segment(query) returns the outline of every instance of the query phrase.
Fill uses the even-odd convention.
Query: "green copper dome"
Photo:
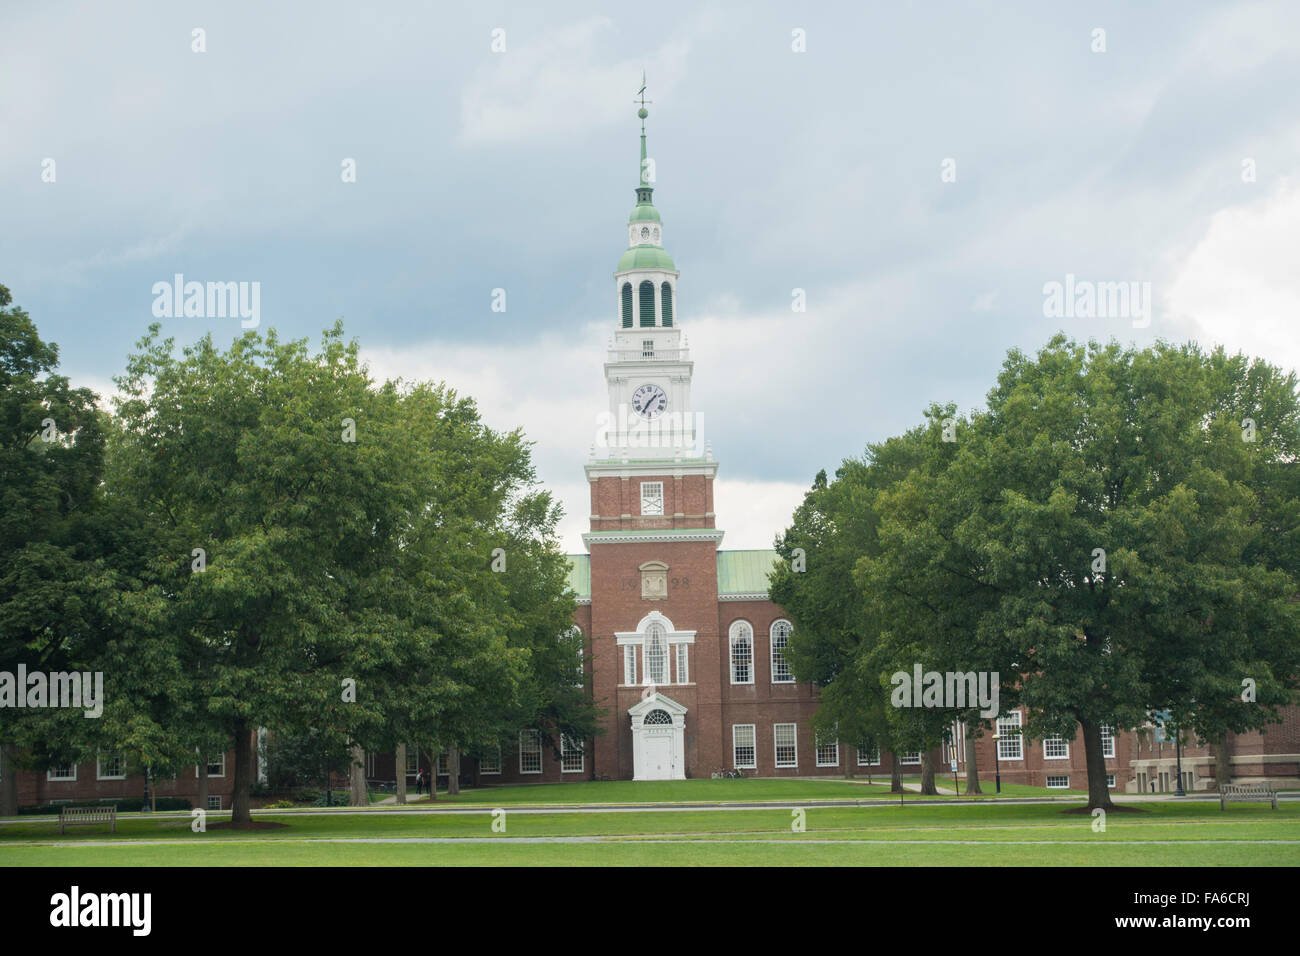
[[[629,219],[630,222],[651,221],[656,222],[661,222],[660,215],[653,205],[647,203],[645,204],[638,204],[634,209]]]
[[[676,271],[674,263],[670,255],[661,247],[650,245],[642,245],[629,248],[620,258],[615,272],[620,272],[636,269],[653,269],[667,271]]]

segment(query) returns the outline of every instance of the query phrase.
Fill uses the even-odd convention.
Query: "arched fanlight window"
[[[672,718],[667,712],[661,709],[656,709],[647,714],[643,720],[643,725],[652,726],[672,725]]]
[[[671,327],[673,323],[672,289],[669,283],[666,281],[661,284],[661,302],[662,324],[665,327]]]
[[[640,312],[639,327],[655,327],[655,290],[653,282],[644,279],[639,288],[639,306]]]
[[[626,282],[622,285],[621,296],[621,308],[622,328],[633,328],[633,291],[630,283]]]
[[[667,643],[665,631],[662,625],[654,623],[648,626],[645,639],[645,656],[646,678],[649,683],[656,684],[662,684],[667,683]]]
[[[739,619],[730,626],[731,684],[750,684],[754,683],[753,672],[753,632],[748,622]]]

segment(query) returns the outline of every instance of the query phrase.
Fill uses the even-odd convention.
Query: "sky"
[[[1159,339],[1226,345],[1292,370],[1300,365],[1300,43],[1300,5],[1292,3],[937,3],[551,4],[459,3],[7,3],[0,6],[0,280],[61,352],[61,374],[105,393],[153,320],[183,344],[210,332],[223,344],[241,334],[239,317],[154,317],[155,283],[185,280],[259,283],[261,329],[312,339],[341,316],[376,376],[445,381],[476,399],[490,426],[525,430],[541,480],[564,503],[563,545],[578,553],[590,510],[583,464],[606,399],[602,361],[617,319],[612,281],[640,168],[635,96],[645,70],[656,203],[680,275],[678,313],[695,361],[693,401],[720,465],[714,496],[725,548],[769,548],[816,474],[915,424],[932,401],[980,408],[1009,349],[1037,350],[1055,333],[1144,345]],[[1052,311],[1050,286],[1122,283],[1135,294],[1127,309]]]

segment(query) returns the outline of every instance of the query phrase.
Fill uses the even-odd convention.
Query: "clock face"
[[[654,384],[644,384],[633,392],[631,404],[635,412],[647,419],[655,419],[667,409],[668,397],[662,388]]]

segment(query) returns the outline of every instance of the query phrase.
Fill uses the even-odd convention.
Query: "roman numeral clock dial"
[[[655,419],[666,410],[668,403],[668,397],[660,386],[652,384],[644,384],[636,389],[633,393],[631,403],[634,411],[645,419]]]

